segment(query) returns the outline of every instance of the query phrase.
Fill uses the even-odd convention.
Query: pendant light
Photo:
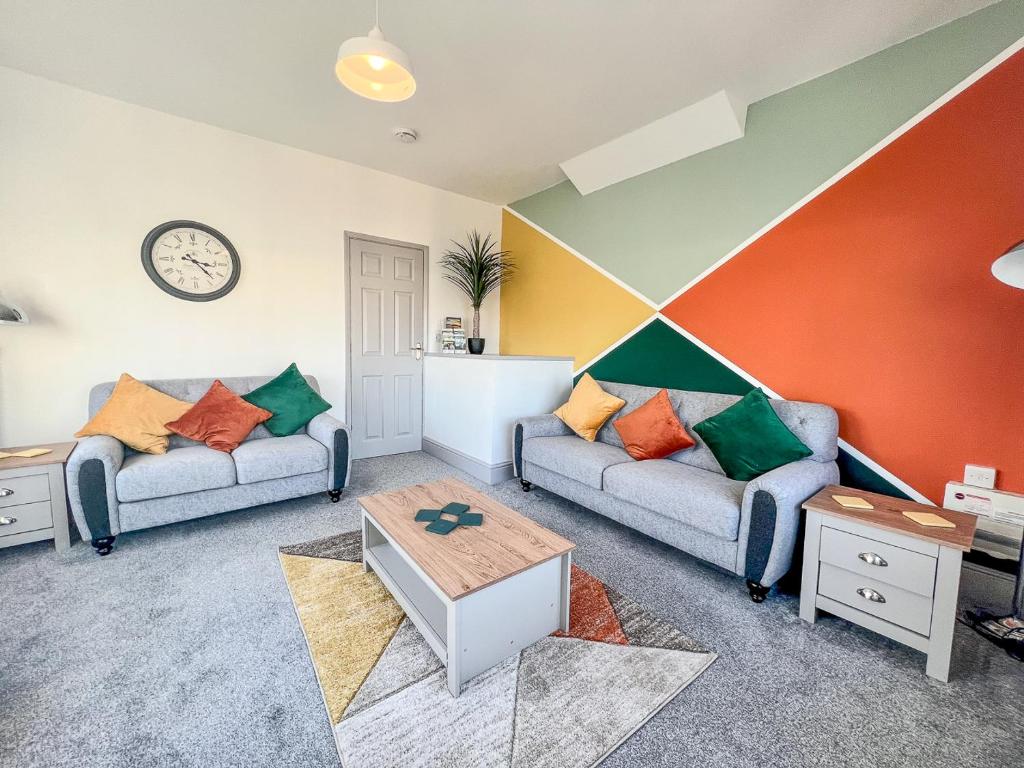
[[[347,88],[358,95],[375,101],[398,102],[410,98],[416,90],[416,84],[408,56],[398,47],[386,41],[379,25],[379,0],[376,0],[375,24],[365,37],[350,38],[340,46],[335,71],[338,80]]]

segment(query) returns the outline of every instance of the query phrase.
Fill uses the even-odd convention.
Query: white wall
[[[453,239],[472,227],[499,235],[500,208],[376,171],[110,99],[10,69],[0,70],[0,294],[25,308],[34,323],[26,327],[0,325],[0,446],[68,439],[85,420],[88,389],[93,383],[114,379],[124,370],[141,379],[277,373],[294,360],[302,370],[318,377],[336,415],[344,415],[346,377],[344,340],[345,318],[344,237],[345,230],[428,245],[433,263]],[[214,226],[230,239],[242,257],[241,281],[228,297],[208,303],[180,301],[162,292],[146,276],[139,257],[142,240],[153,226],[172,219],[192,219]],[[467,306],[431,264],[427,348],[436,348],[434,334],[445,314],[470,315]],[[484,304],[482,334],[498,345],[498,298],[493,296]]]

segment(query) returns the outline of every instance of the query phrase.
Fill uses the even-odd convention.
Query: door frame
[[[424,334],[423,345],[423,357],[427,354],[429,346],[429,247],[421,244],[344,230],[344,272],[345,310],[345,350],[346,378],[345,423],[351,430],[352,400],[353,385],[352,378],[352,324],[349,280],[351,272],[351,241],[355,239],[418,250],[423,254],[423,321]],[[425,418],[425,374],[421,379],[421,450]],[[424,366],[426,361],[421,358]]]

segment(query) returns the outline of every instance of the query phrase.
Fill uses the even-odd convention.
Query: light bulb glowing
[[[370,67],[375,71],[379,71],[385,68],[388,62],[386,59],[380,56],[371,55],[367,57],[367,61]]]

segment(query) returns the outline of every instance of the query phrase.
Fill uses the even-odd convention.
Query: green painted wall
[[[662,302],[693,278],[1024,34],[1024,0],[1005,1],[750,106],[744,138],[582,197],[568,181],[510,205],[516,210],[654,301]]]
[[[737,374],[659,319],[654,321],[587,369],[595,379],[648,386],[695,391],[725,393],[742,395],[754,388],[754,383]],[[907,498],[904,493],[844,450],[840,449],[838,461],[842,484],[855,488]]]

